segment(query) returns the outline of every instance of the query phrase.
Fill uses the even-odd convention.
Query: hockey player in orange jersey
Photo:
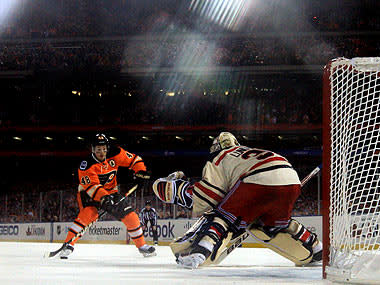
[[[98,210],[102,209],[124,223],[127,228],[129,234],[139,251],[146,257],[156,255],[154,247],[146,244],[138,216],[128,204],[126,199],[122,195],[118,193],[116,177],[118,167],[127,167],[134,171],[136,179],[142,181],[150,178],[146,170],[146,166],[140,156],[128,152],[120,147],[110,146],[108,138],[103,134],[97,134],[92,143],[92,154],[82,161],[78,169],[79,183],[77,196],[80,212],[69,229],[65,242],[70,241],[79,232],[89,224],[98,218]],[[71,243],[66,245],[60,253],[60,259],[66,259],[74,250],[74,245],[79,238],[76,238]]]

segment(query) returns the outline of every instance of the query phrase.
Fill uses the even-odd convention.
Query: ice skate
[[[154,247],[146,244],[145,244],[138,249],[141,254],[145,257],[147,257],[156,256],[157,254]]]
[[[60,259],[68,259],[68,256],[73,252],[74,248],[72,245],[68,244],[61,250],[61,251],[59,255]]]
[[[200,265],[204,263],[205,259],[206,259],[204,255],[200,253],[195,253],[185,256],[179,256],[177,260],[178,265],[184,268],[191,269],[195,269],[199,267]]]

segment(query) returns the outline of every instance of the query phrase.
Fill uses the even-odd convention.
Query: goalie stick
[[[241,245],[241,243],[250,235],[246,232],[245,232],[238,236],[234,239],[230,241],[230,245],[226,247],[213,263],[210,265],[217,265],[225,259],[233,250]],[[301,182],[301,187],[302,187],[312,178],[317,174],[318,174],[322,167],[322,165],[319,165],[304,178]]]
[[[50,258],[55,256],[65,248],[65,246],[69,244],[76,239],[82,237],[87,230],[89,228],[102,217],[106,214],[106,211],[103,211],[98,217],[97,219],[90,223],[79,232],[73,237],[68,241],[63,243],[63,244],[58,250],[50,252],[46,252],[44,255],[45,258]],[[135,184],[131,189],[130,188],[126,194],[117,204],[119,203],[131,194],[138,188],[138,184]]]

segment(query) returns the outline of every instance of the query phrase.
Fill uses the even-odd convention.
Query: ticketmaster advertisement
[[[121,241],[125,242],[127,238],[125,225],[121,222],[117,221],[101,221],[94,224],[86,231],[84,235],[81,239],[83,241]],[[67,235],[69,227],[73,224],[71,223],[53,223],[53,241],[64,241]]]

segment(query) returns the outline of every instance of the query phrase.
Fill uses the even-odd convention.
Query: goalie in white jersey
[[[153,185],[154,192],[163,202],[176,204],[189,208],[193,208],[193,216],[201,216],[200,220],[182,237],[176,240],[171,244],[171,248],[177,259],[177,263],[185,267],[195,268],[201,265],[212,264],[230,240],[244,233],[245,229],[256,239],[271,249],[291,260],[297,265],[303,265],[321,260],[322,246],[315,234],[311,233],[301,224],[291,218],[291,212],[294,204],[300,193],[301,185],[298,175],[286,158],[270,151],[241,146],[233,135],[227,132],[222,132],[214,141],[210,149],[212,157],[203,168],[202,179],[192,185],[184,179],[184,175],[182,171],[175,172],[165,178],[157,179]]]

